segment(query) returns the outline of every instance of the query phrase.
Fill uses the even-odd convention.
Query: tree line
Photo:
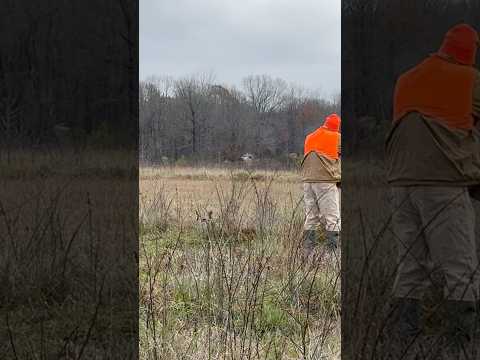
[[[251,153],[258,158],[270,158],[286,156],[291,153],[302,153],[305,135],[320,126],[325,116],[330,113],[340,111],[340,96],[330,99],[324,99],[315,92],[290,84],[283,80],[266,75],[254,75],[245,77],[240,88],[218,84],[210,74],[198,74],[176,79],[169,77],[154,77],[140,82],[139,93],[140,121],[140,144],[139,149],[141,161],[155,163],[165,159],[176,161],[182,158],[193,160],[216,161],[237,161],[243,153]]]
[[[26,0],[4,0],[0,14],[0,27],[2,35],[0,41],[0,150],[42,146],[55,141],[54,126],[59,124],[72,130],[77,140],[85,144],[92,141],[105,146],[136,146],[138,139],[131,134],[138,132],[138,39],[137,2],[130,0],[109,0],[101,1],[87,0],[80,2],[48,0],[40,4]]]

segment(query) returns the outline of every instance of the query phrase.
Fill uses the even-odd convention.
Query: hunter
[[[304,254],[307,258],[311,256],[314,250],[320,229],[324,226],[327,247],[333,252],[337,247],[341,226],[340,215],[340,200],[339,185],[341,178],[341,168],[340,163],[341,149],[340,118],[336,113],[327,116],[322,126],[306,137],[304,147],[304,157],[302,163],[302,171],[306,220],[305,218],[303,242]]]
[[[476,277],[477,260],[475,238],[475,216],[469,190],[480,183],[480,149],[478,132],[475,125],[480,117],[480,74],[474,66],[479,39],[477,32],[470,25],[460,24],[450,29],[446,34],[439,50],[399,77],[395,86],[394,97],[393,122],[386,144],[388,181],[392,188],[393,204],[393,231],[398,247],[398,269],[393,289],[393,294],[399,317],[397,329],[404,340],[415,339],[420,334],[421,300],[430,282],[431,270],[437,265],[445,279],[446,332],[464,345],[469,342],[473,334],[478,288]]]

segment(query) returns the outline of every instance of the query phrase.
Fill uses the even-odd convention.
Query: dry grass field
[[[143,359],[340,359],[340,286],[339,259],[319,251],[318,258],[310,264],[303,264],[300,258],[300,249],[303,220],[302,184],[296,172],[275,172],[262,170],[161,167],[157,168],[141,168],[140,174],[140,352]]]
[[[189,168],[142,168],[140,172],[140,190],[139,205],[131,196],[137,193],[135,163],[124,154],[108,154],[103,158],[89,154],[34,154],[17,152],[8,159],[0,159],[1,182],[0,187],[0,262],[2,278],[0,293],[0,353],[3,359],[45,359],[118,358],[127,351],[137,352],[132,342],[138,325],[140,332],[140,357],[146,359],[337,359],[340,355],[340,295],[339,260],[319,252],[317,260],[310,264],[302,264],[299,251],[304,213],[300,178],[296,172],[284,172]],[[138,263],[140,304],[138,308],[134,292]]]
[[[132,358],[138,349],[135,345],[138,309],[135,288],[137,284],[137,210],[138,206],[136,177],[131,176],[135,166],[135,158],[124,153],[104,154],[103,158],[94,153],[86,154],[83,159],[67,153],[39,154],[17,152],[8,159],[0,159],[0,317],[0,359],[45,359],[122,358],[122,354],[130,353]],[[114,157],[119,162],[111,162]]]
[[[389,187],[386,182],[386,175],[381,161],[350,160],[342,164],[342,236],[343,240],[342,255],[342,355],[347,359],[400,359],[413,358],[406,355],[407,349],[416,351],[416,359],[422,360],[451,359],[478,359],[480,347],[478,338],[466,349],[454,349],[451,339],[445,338],[442,327],[445,322],[443,282],[443,274],[437,266],[428,275],[432,282],[423,300],[423,313],[421,319],[422,335],[418,344],[399,347],[391,335],[389,324],[395,323],[393,317],[395,302],[392,296],[392,288],[396,274],[401,262],[397,257],[397,239],[392,222],[392,216],[395,211]],[[472,201],[477,213],[480,208],[480,202]],[[451,352],[446,356],[447,351],[459,352],[453,356]],[[480,227],[477,216],[477,235]]]

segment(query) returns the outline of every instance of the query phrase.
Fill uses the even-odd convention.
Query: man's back
[[[400,77],[396,85],[394,101],[394,121],[398,121],[409,112],[416,111],[426,116],[439,121],[446,125],[454,128],[469,129],[473,128],[473,119],[472,108],[475,83],[479,74],[475,68],[455,63],[437,55],[433,55]]]
[[[394,98],[393,125],[387,137],[387,163],[389,183],[394,186],[428,185],[469,186],[480,183],[480,136],[474,125],[476,118],[480,118],[480,74],[473,65],[475,58],[478,36],[475,31],[467,26],[462,25],[453,28],[447,34],[440,50],[400,76],[396,84]]]
[[[335,183],[340,181],[341,173],[340,157],[341,149],[340,118],[335,114],[331,114],[326,120],[324,125],[306,137],[304,148],[304,158],[302,162],[302,177],[304,182],[314,183],[317,182],[326,182]]]

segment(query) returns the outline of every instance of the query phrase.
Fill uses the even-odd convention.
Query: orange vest
[[[437,56],[433,55],[411,70],[403,74],[397,81],[394,97],[394,121],[398,121],[408,113],[415,111],[441,122],[450,127],[462,129],[471,129],[474,124],[472,112],[473,108],[473,91],[475,80],[475,71],[473,67],[460,65],[449,62]]]
[[[305,140],[304,152],[304,156],[306,156],[313,151],[319,154],[335,160],[339,159],[338,148],[340,136],[340,133],[335,131],[331,131],[321,127],[314,132],[308,135]]]

